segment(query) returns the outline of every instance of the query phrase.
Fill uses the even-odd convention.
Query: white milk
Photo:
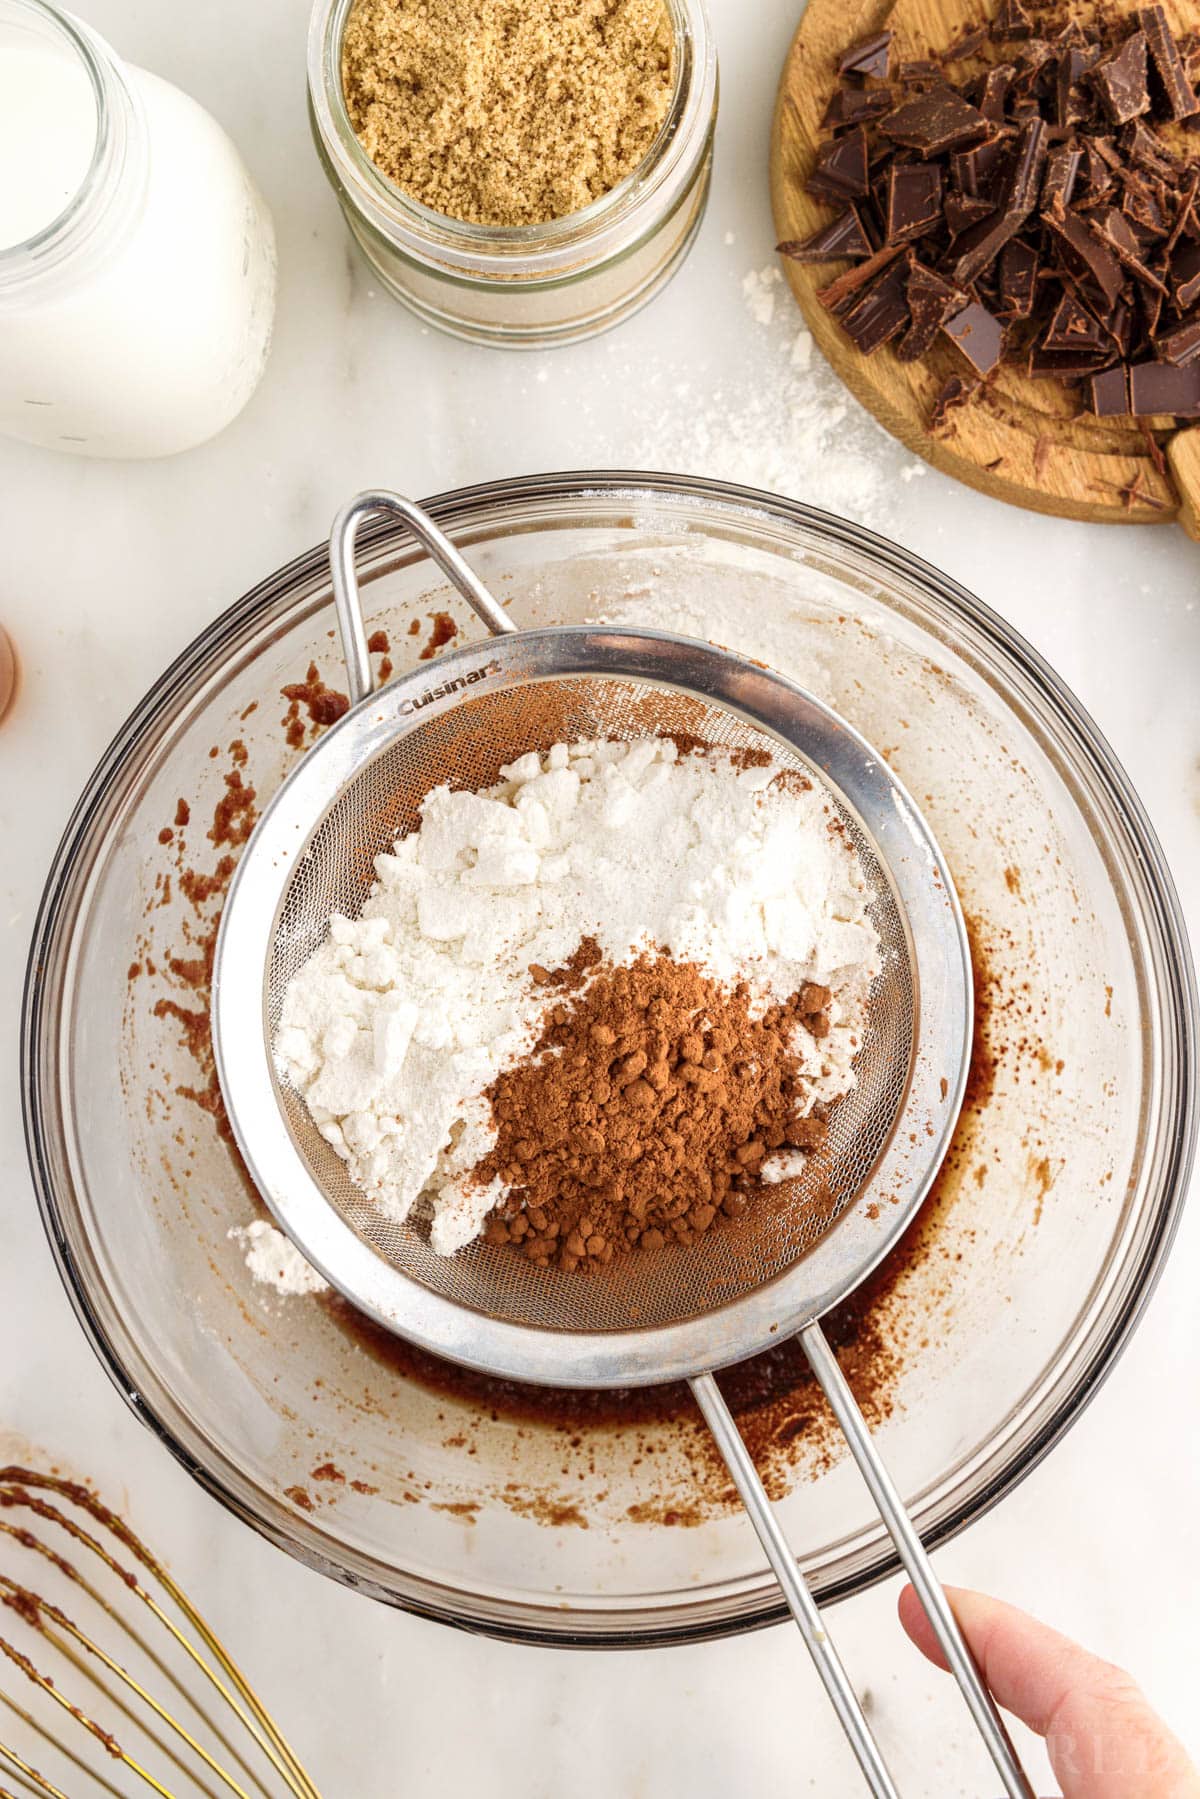
[[[68,207],[86,177],[96,143],[97,105],[86,71],[78,60],[47,45],[33,42],[0,47],[0,199],[0,251],[22,243],[47,227]]]
[[[269,348],[275,292],[274,240],[269,216],[232,143],[193,100],[152,74],[119,63],[104,43],[79,26],[82,48],[58,24],[50,8],[24,0],[0,0],[0,432],[45,446],[96,456],[147,457],[182,451],[214,435],[240,411],[258,384]],[[34,11],[43,35],[38,40],[16,26]],[[100,123],[102,169],[89,173]],[[88,56],[104,97],[98,107],[87,65]]]

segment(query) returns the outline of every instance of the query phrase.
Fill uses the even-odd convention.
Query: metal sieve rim
[[[216,948],[212,1004],[214,1052],[234,1134],[259,1190],[280,1225],[333,1286],[378,1322],[437,1355],[513,1379],[579,1387],[650,1384],[716,1368],[754,1354],[820,1316],[863,1279],[893,1245],[928,1190],[954,1128],[965,1084],[971,1037],[971,973],[961,912],[944,860],[918,808],[872,747],[824,703],[776,672],[696,640],[634,629],[582,626],[524,632],[469,645],[388,684],[353,707],[305,756],[264,811],[231,884]],[[908,938],[914,995],[913,1041],[907,1098],[868,1182],[831,1230],[789,1268],[747,1295],[686,1322],[636,1330],[560,1333],[489,1318],[432,1292],[376,1254],[333,1208],[299,1151],[279,1104],[265,1013],[265,969],[290,873],[345,783],[398,740],[489,685],[495,689],[589,674],[681,691],[730,712],[809,763],[859,825],[889,877]]]

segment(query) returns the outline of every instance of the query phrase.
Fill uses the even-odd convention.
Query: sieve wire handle
[[[518,627],[427,512],[416,503],[394,492],[367,490],[355,496],[338,511],[331,530],[330,553],[333,592],[352,704],[357,704],[372,693],[374,686],[356,567],[356,542],[360,526],[370,516],[391,515],[401,520],[494,636],[518,631]]]
[[[690,1378],[690,1386],[743,1503],[874,1799],[899,1799],[899,1795],[836,1648],[826,1632],[815,1601],[793,1555],[752,1460],[712,1373]]]
[[[822,1388],[909,1577],[1010,1799],[1034,1799],[1033,1790],[1019,1763],[1010,1736],[976,1666],[927,1553],[876,1446],[861,1411],[819,1323],[813,1321],[798,1334],[811,1368]]]

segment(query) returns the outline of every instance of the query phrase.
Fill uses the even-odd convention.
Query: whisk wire
[[[98,1771],[94,1763],[88,1761],[65,1736],[59,1737],[29,1710],[17,1703],[11,1694],[0,1688],[0,1700],[22,1723],[33,1736],[38,1738],[82,1776],[89,1777],[108,1799],[128,1799],[111,1780]],[[35,1770],[44,1787],[49,1785],[47,1776],[39,1770]],[[0,1743],[0,1761],[6,1752],[14,1753]]]
[[[50,1799],[67,1799],[67,1795],[8,1747],[0,1742],[0,1758],[8,1762],[34,1790]],[[0,1786],[0,1799],[17,1799],[8,1789]]]
[[[182,1692],[178,1677],[152,1645],[139,1635],[130,1621],[75,1567],[32,1532],[0,1520],[0,1534],[9,1536],[22,1547],[41,1556],[67,1580],[80,1590],[134,1643],[164,1678]],[[255,1777],[239,1745],[228,1736],[220,1721],[214,1718],[194,1696],[184,1693],[198,1717],[250,1777]],[[130,1574],[130,1590],[155,1614],[154,1599]],[[191,1646],[164,1614],[156,1613],[163,1625],[176,1639],[184,1650],[190,1652]],[[211,1679],[211,1674],[201,1659],[197,1664]],[[39,1515],[48,1516],[55,1508],[45,1507]],[[238,1713],[230,1695],[226,1701]],[[113,1562],[113,1572],[119,1572],[119,1564]],[[76,1540],[86,1541],[86,1532]],[[249,1720],[244,1720],[247,1729],[251,1728]],[[64,1525],[70,1521],[61,1516]],[[101,1546],[93,1544],[98,1552]]]
[[[160,1799],[174,1799],[173,1795],[89,1715],[66,1698],[49,1678],[4,1638],[0,1638],[0,1651],[16,1664],[39,1689],[94,1736],[113,1759],[120,1762],[137,1774],[150,1789],[160,1795]]]
[[[229,1774],[191,1733],[168,1712],[151,1693],[57,1606],[0,1575],[0,1593],[11,1593],[22,1605],[44,1615],[65,1632],[104,1668],[142,1701],[155,1716],[183,1741],[238,1799],[250,1799],[246,1789]]]
[[[318,1790],[240,1668],[181,1588],[123,1521],[86,1489],[55,1476],[11,1467],[0,1469],[0,1508],[28,1510],[99,1560],[129,1597],[144,1606],[211,1690],[217,1693],[294,1799],[321,1799]],[[232,1799],[251,1799],[250,1789],[129,1669],[60,1607],[4,1574],[0,1574],[0,1601],[33,1628],[184,1772],[195,1791],[200,1777],[180,1759],[186,1749]],[[117,1607],[70,1561],[31,1530],[0,1521],[0,1534],[40,1557],[99,1606],[176,1689],[260,1793],[273,1793],[242,1753]],[[75,1704],[13,1644],[0,1635],[0,1652],[45,1696],[90,1734],[115,1764],[124,1766],[161,1799],[174,1799],[169,1789],[83,1707]],[[181,1628],[140,1578],[72,1515],[42,1496],[41,1489],[80,1508],[92,1523],[106,1528],[161,1588],[189,1628]],[[37,1792],[55,1799],[59,1790],[12,1747],[0,1739],[0,1758]],[[13,1709],[73,1761],[79,1759],[53,1734],[14,1705]],[[130,1702],[134,1700],[169,1733],[166,1741]],[[199,1791],[212,1791],[206,1779]],[[114,1684],[101,1678],[101,1668]]]
[[[84,1497],[74,1483],[49,1475],[32,1475],[26,1470],[0,1469],[0,1482],[17,1477],[79,1503],[86,1503],[89,1514],[107,1527],[153,1577],[184,1616],[239,1693],[250,1717],[217,1675],[150,1593],[77,1521],[40,1498],[19,1490],[10,1498],[0,1493],[0,1504],[20,1504],[64,1529],[76,1542],[89,1549],[140,1599],[214,1688],[281,1775],[298,1783],[299,1799],[320,1799],[317,1790],[264,1706],[219,1639],[167,1571],[118,1516],[89,1494]],[[84,1584],[74,1567],[47,1549],[48,1557],[74,1581]]]

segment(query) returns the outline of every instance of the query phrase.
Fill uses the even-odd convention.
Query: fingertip
[[[1066,1799],[1129,1799],[1131,1791],[1176,1799],[1200,1799],[1200,1779],[1181,1743],[1152,1709],[1130,1676],[1029,1615],[1000,1600],[965,1589],[946,1588],[946,1596],[986,1684],[1000,1706],[1014,1714],[1046,1741],[1051,1763]],[[913,1586],[905,1585],[897,1597],[900,1624],[916,1646],[931,1662],[944,1669],[946,1664]],[[1153,1771],[1154,1786],[1129,1787],[1128,1770]]]
[[[941,1669],[947,1670],[948,1664],[913,1585],[906,1583],[898,1595],[897,1609],[902,1628],[913,1643],[928,1660]],[[945,1592],[953,1607],[956,1589],[946,1587]]]
[[[917,1616],[922,1615],[919,1600],[911,1583],[905,1583],[898,1594],[897,1609],[899,1619],[906,1633],[916,1642]]]

